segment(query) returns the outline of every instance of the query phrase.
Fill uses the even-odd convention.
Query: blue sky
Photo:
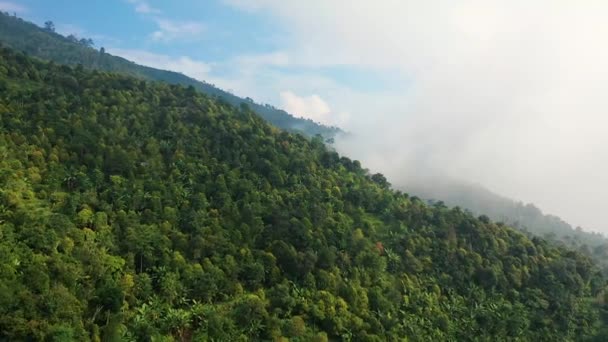
[[[125,57],[138,63],[181,72],[198,79],[206,81],[244,97],[249,96],[260,102],[268,103],[284,108],[298,116],[308,117],[323,123],[346,126],[351,114],[347,107],[329,103],[336,87],[371,94],[388,90],[391,86],[399,87],[401,78],[392,73],[341,63],[320,64],[294,61],[295,48],[291,45],[294,33],[285,22],[273,15],[271,11],[258,11],[231,0],[180,0],[176,1],[146,0],[115,0],[93,1],[61,0],[56,1],[36,0],[0,1],[0,7],[17,9],[19,15],[40,25],[47,20],[52,20],[60,33],[92,38],[98,48],[103,46],[108,52]]]
[[[191,55],[210,61],[222,60],[238,54],[263,52],[277,48],[275,43],[265,38],[278,30],[268,20],[237,10],[218,1],[199,1],[189,0],[167,1],[139,1],[117,0],[91,1],[60,0],[56,1],[36,0],[10,1],[18,4],[27,9],[21,15],[37,23],[41,23],[48,19],[54,21],[60,30],[67,32],[73,31],[98,37],[96,44],[122,48],[139,49],[176,56],[183,55]],[[171,34],[170,29],[161,27],[162,22],[174,26],[175,32]],[[154,32],[161,32],[165,37],[153,37]]]
[[[608,3],[604,0],[575,1],[523,0],[177,0],[0,0],[0,8],[40,24],[52,19],[61,33],[89,37],[109,52],[148,66],[178,71],[243,96],[286,109],[290,113],[324,123],[337,125],[353,133],[351,140],[337,140],[335,147],[342,153],[359,160],[371,170],[385,173],[393,184],[407,184],[420,175],[433,174],[482,184],[497,192],[525,202],[532,202],[576,225],[608,232],[603,214],[605,193],[597,189],[608,189],[608,144],[605,88],[608,77],[608,23]]]

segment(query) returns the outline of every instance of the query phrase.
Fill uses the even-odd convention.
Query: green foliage
[[[42,62],[5,48],[0,49],[0,68],[6,89],[0,95],[0,340],[244,341],[248,340],[353,341],[572,340],[600,337],[601,297],[605,281],[588,257],[549,243],[460,210],[429,204],[390,189],[383,175],[369,175],[358,163],[327,149],[319,138],[310,139],[271,127],[246,107],[238,108],[183,87],[145,82],[139,79]]]

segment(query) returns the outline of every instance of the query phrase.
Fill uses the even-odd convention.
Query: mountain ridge
[[[9,15],[0,11],[0,42],[19,51],[25,52],[30,55],[61,64],[65,64],[74,66],[80,64],[87,68],[115,72],[120,72],[142,78],[193,87],[206,94],[218,97],[235,106],[245,104],[262,117],[273,124],[284,129],[301,132],[309,136],[321,135],[328,140],[342,132],[339,128],[331,126],[325,126],[308,119],[298,118],[282,110],[269,105],[258,104],[249,98],[242,98],[221,89],[211,84],[197,80],[182,73],[154,68],[138,64],[119,56],[115,56],[105,52],[105,48],[93,49],[91,40],[83,38],[80,39],[72,35],[67,37],[55,32],[51,28],[45,29],[38,26],[21,18]]]
[[[410,192],[433,203],[441,202],[452,207],[456,206],[469,210],[476,215],[486,215],[493,220],[507,224],[523,231],[564,245],[589,255],[600,265],[604,272],[608,275],[608,238],[600,233],[590,232],[578,227],[574,227],[557,215],[546,214],[532,203],[524,203],[496,193],[480,185],[453,180],[444,179],[440,180],[429,180],[425,182],[416,182],[407,187]]]

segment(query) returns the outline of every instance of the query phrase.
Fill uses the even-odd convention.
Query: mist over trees
[[[475,215],[486,215],[493,220],[512,226],[532,236],[539,236],[558,244],[562,244],[589,256],[599,265],[604,273],[608,275],[608,240],[605,235],[595,232],[590,232],[579,227],[574,227],[557,216],[545,214],[538,208],[530,203],[526,204],[498,195],[479,185],[448,179],[419,181],[410,182],[408,186],[396,184],[397,188],[407,189],[414,194],[433,203],[441,202],[453,207],[457,206],[470,211]]]

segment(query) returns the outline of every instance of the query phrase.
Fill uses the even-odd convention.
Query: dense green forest
[[[605,278],[587,256],[524,234],[489,219],[438,204],[431,206],[416,198],[392,190],[384,176],[369,174],[360,164],[326,148],[320,137],[311,139],[271,127],[246,106],[236,107],[189,87],[149,82],[137,78],[40,61],[6,48],[0,48],[0,340],[211,341],[265,340],[288,341],[389,341],[602,340]]]
[[[604,273],[608,275],[608,239],[602,234],[586,231],[579,227],[575,228],[557,216],[545,214],[533,204],[524,204],[496,194],[481,186],[477,185],[443,179],[430,182],[414,184],[408,187],[411,193],[424,198],[431,199],[431,203],[442,201],[449,206],[458,206],[466,209],[477,215],[484,214],[496,221],[503,222],[527,233],[542,237],[553,242],[558,243],[579,251],[593,258],[596,263],[601,267]]]
[[[19,18],[0,11],[0,42],[17,50],[47,60],[51,60],[57,63],[76,66],[80,64],[86,68],[114,72],[119,72],[146,79],[159,81],[186,86],[192,86],[203,93],[220,98],[237,107],[242,103],[246,103],[253,111],[271,123],[281,128],[293,131],[298,131],[310,136],[320,135],[329,139],[341,132],[338,128],[325,126],[314,122],[309,119],[297,118],[282,110],[266,104],[259,104],[248,98],[241,98],[218,88],[211,84],[193,79],[180,73],[157,69],[136,64],[123,58],[106,53],[103,48],[97,49],[93,48],[93,41],[89,39],[72,35],[66,37],[54,31],[52,22],[48,22],[48,27],[43,28]]]
[[[51,21],[46,29],[5,13],[0,13],[0,42],[34,56],[62,64],[75,65],[81,64],[86,68],[118,72],[150,80],[157,80],[187,86],[192,86],[206,94],[223,99],[229,103],[238,107],[241,103],[245,103],[255,112],[265,119],[281,128],[304,133],[309,136],[319,134],[327,138],[331,138],[341,131],[337,128],[319,125],[309,120],[298,119],[281,110],[268,105],[255,104],[250,98],[242,99],[207,83],[197,81],[182,74],[143,66],[93,48],[93,42],[89,39],[72,36],[65,37],[54,32]],[[604,236],[575,229],[558,217],[544,214],[532,204],[525,205],[500,196],[478,186],[454,182],[443,181],[433,182],[406,188],[411,192],[423,198],[443,201],[450,206],[457,206],[470,210],[476,215],[484,214],[495,220],[575,249],[592,257],[608,275],[608,241]]]
[[[93,48],[93,42],[89,39],[72,36],[65,37],[53,31],[51,27],[45,29],[16,17],[0,13],[0,42],[31,55],[58,63],[70,65],[82,65],[86,68],[122,73],[146,79],[193,87],[204,93],[221,99],[235,106],[245,103],[256,113],[271,123],[281,128],[314,136],[318,134],[329,139],[341,132],[339,128],[323,126],[312,121],[296,118],[282,110],[269,105],[258,104],[249,98],[243,99],[210,84],[193,79],[182,74],[143,66]],[[577,250],[590,256],[600,265],[604,272],[608,275],[608,239],[600,234],[587,232],[573,227],[562,219],[553,215],[546,215],[532,204],[523,204],[493,193],[479,186],[462,183],[442,181],[440,187],[416,186],[407,190],[421,197],[441,201],[450,206],[457,206],[470,210],[476,215],[486,215],[492,219]]]

